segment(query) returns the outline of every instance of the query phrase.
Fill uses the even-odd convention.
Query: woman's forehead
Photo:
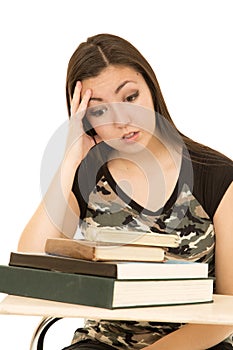
[[[82,81],[83,93],[88,89],[92,90],[93,94],[107,93],[111,92],[117,93],[126,83],[130,83],[139,84],[143,79],[140,73],[130,67],[124,66],[107,66],[98,76],[89,78]]]

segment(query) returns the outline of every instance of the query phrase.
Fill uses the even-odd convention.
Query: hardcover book
[[[115,278],[118,279],[164,279],[177,278],[181,279],[194,278],[208,278],[208,264],[202,263],[191,262],[180,260],[169,260],[162,262],[136,262],[132,261],[128,262],[122,261],[91,261],[80,259],[59,256],[42,253],[29,253],[11,252],[10,257],[9,265],[16,266],[36,268],[62,272],[83,274]]]
[[[135,261],[164,261],[165,255],[165,249],[161,247],[149,246],[144,246],[129,244],[131,245],[115,243],[97,242],[85,240],[81,240],[61,238],[48,238],[46,242],[45,249],[45,253],[56,255],[69,257],[74,258],[90,260],[95,261],[116,260]]]
[[[163,280],[159,279],[147,280],[119,280],[114,278],[110,278],[88,275],[74,274],[22,267],[8,266],[0,265],[0,292],[13,295],[44,299],[62,302],[92,306],[111,309],[117,308],[170,305],[201,303],[211,302],[213,299],[213,280],[209,278],[197,279],[169,279]]]

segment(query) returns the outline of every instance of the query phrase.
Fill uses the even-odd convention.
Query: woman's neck
[[[111,154],[109,159],[109,163],[115,163],[119,167],[123,169],[128,170],[135,168],[135,166],[140,168],[147,172],[149,169],[153,168],[155,164],[158,165],[166,172],[172,165],[178,169],[180,169],[182,154],[182,149],[174,147],[171,145],[163,143],[159,139],[154,137],[148,145],[139,151],[134,153],[130,153],[121,151],[114,150]]]

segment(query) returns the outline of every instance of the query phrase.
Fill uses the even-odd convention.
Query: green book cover
[[[1,265],[0,268],[0,292],[20,296],[36,298],[49,300],[111,309],[116,308],[171,305],[200,303],[207,302],[211,302],[213,298],[213,280],[209,278],[181,279],[175,279],[127,280],[120,280],[98,276],[67,273],[22,267],[8,266]]]
[[[7,266],[2,265],[0,268],[0,292],[14,295],[44,299],[63,302],[108,308],[112,308],[112,302],[114,283],[114,279],[110,278],[99,278],[95,276],[74,274],[50,271],[30,268]]]

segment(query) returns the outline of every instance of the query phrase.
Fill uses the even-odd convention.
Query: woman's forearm
[[[56,229],[60,232],[66,235],[70,236],[71,232],[63,232],[64,228],[64,219],[67,212],[72,210],[69,207],[69,199],[72,188],[74,178],[76,169],[73,164],[65,161],[59,168],[52,181],[48,190],[43,198],[43,205],[49,219]]]
[[[74,213],[69,206],[69,198],[71,191],[76,168],[70,163],[63,164],[64,166],[59,168],[52,180],[50,185],[43,198],[39,206],[24,229],[18,243],[18,251],[44,251],[44,246],[47,238],[52,237],[61,237],[62,235],[71,236],[75,231],[78,221],[78,217]],[[69,217],[69,225],[64,225],[64,220],[65,216]]]
[[[186,324],[179,329],[165,336],[159,340],[155,343],[145,348],[145,350],[204,350],[209,348],[219,343],[229,336],[233,331],[233,326],[212,325],[198,324]]]

